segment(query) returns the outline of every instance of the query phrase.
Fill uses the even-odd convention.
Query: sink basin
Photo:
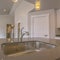
[[[15,43],[6,43],[8,44],[3,44],[2,49],[5,55],[7,55],[17,53],[27,50],[25,48],[25,45],[20,43],[21,44]]]
[[[19,53],[20,54],[30,53],[34,52],[38,52],[42,50],[54,48],[56,47],[56,45],[43,42],[39,41],[25,41],[23,42],[19,42],[7,43],[3,43],[1,46],[2,50],[5,55],[15,54]]]
[[[36,52],[33,50],[28,50],[26,51],[20,52],[18,53],[10,54],[7,56],[15,56],[27,54],[30,54]]]

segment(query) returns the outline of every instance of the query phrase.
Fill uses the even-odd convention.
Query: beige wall
[[[14,22],[13,17],[9,15],[0,15],[0,38],[6,38],[6,24],[13,24]]]

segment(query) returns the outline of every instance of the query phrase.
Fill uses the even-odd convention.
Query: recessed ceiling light
[[[18,2],[18,0],[12,0],[13,4],[14,3]]]
[[[40,4],[40,0],[36,0],[35,4],[35,8],[36,10],[40,10],[40,6],[41,8]]]

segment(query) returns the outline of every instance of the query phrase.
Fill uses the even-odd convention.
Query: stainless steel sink
[[[18,42],[8,43],[3,43],[1,46],[3,53],[6,55],[19,53],[27,53],[36,52],[47,49],[55,48],[56,46],[56,45],[43,42],[39,41],[26,41],[22,42]]]

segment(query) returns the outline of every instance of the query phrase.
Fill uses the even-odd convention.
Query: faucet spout
[[[24,31],[23,33],[24,26],[23,28],[22,26],[21,31],[21,42],[22,42],[24,35],[29,35],[29,32]]]

